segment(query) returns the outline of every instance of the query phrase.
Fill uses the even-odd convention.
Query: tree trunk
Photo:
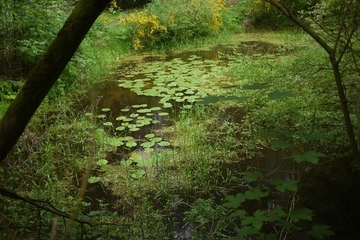
[[[16,143],[33,115],[70,60],[84,38],[90,28],[96,19],[110,1],[111,0],[80,0],[77,4],[73,11],[66,21],[55,39],[49,47],[47,51],[28,76],[26,81],[0,121],[0,162],[5,158],[8,153]]]
[[[303,21],[299,19],[295,16],[284,6],[276,0],[265,0],[279,9],[281,12],[293,22],[300,27],[316,41],[320,45],[324,48],[327,53],[328,53],[334,76],[334,78],[337,88],[345,125],[349,141],[349,143],[353,153],[355,161],[356,161],[358,170],[360,171],[360,154],[353,129],[353,124],[352,126],[347,100],[342,82],[342,79],[339,68],[339,63],[342,59],[342,55],[345,51],[351,39],[348,39],[348,41],[338,59],[336,57],[336,43],[334,48],[330,47],[327,42],[318,35],[313,29],[306,25]],[[350,38],[354,32],[355,28],[351,32]],[[341,32],[339,32],[339,37]]]

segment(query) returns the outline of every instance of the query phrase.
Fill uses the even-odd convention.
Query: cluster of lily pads
[[[168,116],[170,113],[163,111],[161,107],[156,107],[146,108],[148,104],[141,104],[139,105],[133,105],[133,106],[124,108],[119,110],[124,114],[116,117],[116,123],[109,121],[102,122],[104,126],[115,127],[115,130],[121,133],[135,132],[140,130],[140,128],[146,126],[159,123],[160,118]],[[136,147],[138,144],[139,140],[134,138],[133,136],[114,136],[110,137],[106,137],[105,142],[112,146],[119,147],[124,145],[129,148]],[[157,137],[152,133],[145,135],[145,141],[139,145],[144,148],[149,148],[155,146],[155,144],[162,147],[169,146],[170,142],[164,141],[161,137]],[[103,108],[102,111],[103,113],[97,116],[100,119],[105,119],[106,115],[105,113],[111,110],[108,108]]]
[[[171,108],[173,102],[181,103],[184,108],[191,108],[193,103],[199,98],[207,96],[209,94],[214,94],[219,85],[222,81],[219,79],[226,79],[221,75],[225,67],[218,64],[219,60],[201,60],[201,57],[196,55],[192,55],[185,61],[180,58],[175,58],[170,61],[164,62],[159,61],[146,63],[141,70],[139,70],[130,74],[125,74],[123,79],[119,80],[119,86],[125,88],[129,88],[138,95],[142,95],[156,97],[160,97],[159,103],[163,105],[164,108]]]

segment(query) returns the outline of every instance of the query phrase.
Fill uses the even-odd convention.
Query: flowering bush
[[[219,31],[222,25],[221,10],[225,8],[225,3],[221,0],[174,0],[170,1],[154,0],[148,6],[149,11],[159,17],[159,21],[166,27],[171,38],[180,39],[187,39],[200,36],[205,36]]]
[[[157,16],[146,11],[137,11],[132,13],[124,18],[120,18],[120,21],[122,24],[130,26],[132,28],[133,48],[136,50],[141,50],[147,44],[153,44],[155,39],[154,34],[157,32],[168,32],[165,26],[161,25],[159,21]]]

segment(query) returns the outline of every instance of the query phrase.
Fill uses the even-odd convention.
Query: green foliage
[[[15,2],[6,0],[1,2],[0,11],[0,51],[3,57],[0,62],[0,74],[10,78],[15,78],[24,77],[30,69],[30,68],[39,58],[43,54],[50,42],[55,36],[57,32],[60,28],[64,20],[64,14],[68,9],[68,4],[61,1],[50,0],[42,1],[38,0],[32,1],[28,0]]]

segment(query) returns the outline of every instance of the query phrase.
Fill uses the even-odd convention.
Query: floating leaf
[[[155,143],[162,141],[161,140],[163,139],[160,137],[155,137],[150,140]]]
[[[268,94],[269,100],[276,100],[281,99],[287,97],[293,97],[294,95],[293,93],[289,92],[281,92],[278,90],[276,90]]]
[[[146,142],[145,142],[141,144],[142,147],[147,148],[153,147],[155,144],[154,142],[150,141]]]
[[[102,108],[103,113],[104,112],[106,112],[110,111],[110,108]]]
[[[99,182],[101,179],[100,177],[96,177],[92,176],[88,178],[88,183],[92,184],[95,183]]]
[[[161,141],[157,143],[159,146],[164,147],[172,145],[169,143],[171,142],[166,141]]]
[[[322,153],[314,151],[308,151],[301,155],[296,155],[294,156],[294,160],[299,163],[302,162],[306,161],[311,163],[316,164],[318,163],[320,157],[326,157],[326,155]]]
[[[156,134],[150,133],[148,134],[146,134],[145,137],[146,138],[150,139],[156,136],[154,135]]]
[[[161,107],[153,107],[152,106],[151,111],[157,111],[161,110]]]
[[[157,114],[160,116],[166,116],[170,114],[167,112],[161,112]]]
[[[126,117],[124,116],[120,116],[115,119],[118,121],[120,121],[126,119]]]
[[[106,143],[112,146],[117,147],[122,146],[124,144],[122,140],[123,139],[119,139],[114,137],[109,137],[106,139]]]
[[[122,112],[127,112],[131,110],[129,108],[125,108],[120,110]]]
[[[137,143],[134,141],[128,141],[126,144],[126,146],[130,148],[133,147],[137,146]]]
[[[105,114],[101,114],[97,116],[97,118],[102,119],[103,119],[107,116]]]
[[[131,114],[130,115],[131,118],[135,118],[139,116],[139,114],[135,113]]]
[[[144,176],[146,172],[144,171],[146,170],[137,170],[130,175],[132,178],[138,179]]]
[[[148,113],[152,111],[149,109],[138,109],[137,112],[140,113]]]
[[[129,131],[134,132],[138,131],[141,129],[137,127],[132,127],[134,128],[130,128]]]
[[[101,159],[97,161],[97,165],[102,166],[107,164],[109,162],[105,159]]]
[[[113,126],[112,122],[104,122],[103,125],[106,126]]]
[[[118,126],[116,129],[117,131],[121,131],[125,130],[125,126]]]

